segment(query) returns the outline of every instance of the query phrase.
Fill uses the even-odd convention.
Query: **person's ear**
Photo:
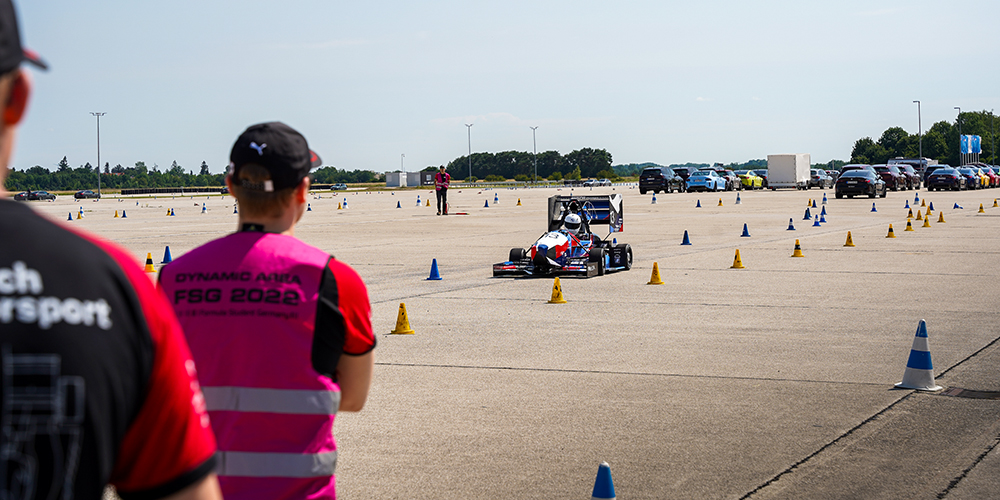
[[[31,91],[31,84],[30,79],[25,71],[19,70],[12,80],[9,94],[3,109],[3,122],[5,126],[12,126],[18,124],[23,118],[27,105]]]
[[[305,176],[296,188],[294,194],[295,198],[299,203],[303,204],[307,204],[307,196],[311,183],[309,176]]]

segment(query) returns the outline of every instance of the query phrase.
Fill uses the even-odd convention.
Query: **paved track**
[[[376,378],[366,410],[337,417],[341,498],[589,498],[599,462],[610,462],[618,498],[1000,498],[1000,400],[962,398],[892,389],[901,380],[918,320],[926,319],[939,385],[999,392],[1000,209],[991,207],[1000,190],[918,194],[936,205],[930,227],[905,233],[907,200],[916,209],[913,191],[888,194],[887,199],[836,200],[828,189],[827,223],[817,228],[803,218],[808,198],[823,199],[822,191],[753,192],[713,194],[659,194],[655,205],[632,188],[617,186],[625,198],[625,232],[614,236],[634,247],[634,270],[597,278],[561,280],[567,304],[548,304],[552,279],[491,279],[490,264],[505,260],[510,247],[529,245],[545,228],[546,199],[556,190],[451,191],[452,211],[470,215],[439,217],[425,203],[430,191],[336,194],[313,199],[296,235],[356,267],[369,286],[378,341]],[[149,251],[159,264],[166,244],[175,256],[235,228],[231,197],[31,203],[59,220],[82,205],[86,218],[69,222],[120,242],[142,260]],[[405,302],[415,336],[390,336],[400,301]],[[653,262],[657,262],[666,286],[647,286]],[[443,281],[425,281],[436,257]],[[747,269],[730,269],[737,248]],[[797,237],[806,258],[790,258]],[[694,245],[679,246],[686,229]],[[843,247],[849,230],[857,247]],[[891,222],[898,238],[884,238]],[[610,187],[575,193],[611,193]],[[129,218],[112,218],[123,207]],[[740,237],[745,222],[752,236]],[[947,223],[936,223],[943,209]]]

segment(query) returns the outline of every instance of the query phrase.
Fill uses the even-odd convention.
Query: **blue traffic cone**
[[[615,500],[616,498],[614,487],[609,464],[603,461],[599,467],[595,482],[594,488],[592,494],[592,500]]]
[[[418,194],[416,202],[416,206],[420,206],[421,204],[420,194],[419,196]]]
[[[904,209],[908,209],[912,207],[909,206],[909,202],[907,199],[904,207]]]
[[[343,203],[343,208],[346,209],[348,208],[347,200],[348,199],[344,198]]]
[[[876,206],[874,202],[871,210],[871,212],[877,212]]]
[[[234,210],[233,214],[237,214],[238,213],[237,206],[238,205],[234,204]]]
[[[959,205],[960,204],[955,203],[953,209],[963,209],[965,208]]]
[[[827,204],[827,196],[825,192],[823,195],[823,199],[822,204],[825,205]]]
[[[169,246],[166,246],[165,249],[164,255],[161,264],[166,264],[172,262],[171,252],[170,251]]]
[[[442,280],[441,276],[440,276],[436,259],[432,259],[432,264],[429,277],[425,280]]]
[[[397,201],[397,209],[401,208],[401,204],[400,201]]]
[[[787,230],[796,230],[793,224],[793,220],[794,219],[790,218]]]
[[[737,197],[735,203],[736,204],[741,204],[741,200],[740,195],[741,194],[737,193]]]
[[[485,200],[484,208],[489,208],[489,205],[488,200],[489,199]]]
[[[207,213],[207,208],[203,203],[203,206],[201,212],[202,214]]]
[[[815,199],[813,199],[812,202],[812,208],[817,208],[817,205]]]
[[[122,213],[121,219],[122,218],[127,218],[127,216],[125,211],[123,208]]]
[[[307,211],[312,211],[311,208],[311,203],[307,203]]]
[[[929,211],[934,211],[934,209],[933,202],[930,202],[928,207]]]
[[[814,217],[814,220],[813,227],[820,227],[820,222],[819,217],[818,215]]]
[[[688,231],[686,230],[684,231],[683,240],[681,244],[682,245],[692,245],[689,238]]]
[[[918,203],[920,201],[918,193],[915,193],[914,202],[914,203]]]
[[[174,210],[172,207],[171,210],[170,216],[175,216]]]
[[[68,219],[66,220],[71,221],[73,220],[72,213],[73,212],[69,212],[68,215]]]
[[[750,235],[748,231],[748,228],[746,223],[744,223],[743,228],[743,232],[741,235],[741,237],[750,237]]]
[[[894,385],[899,388],[928,391],[937,391],[943,389],[935,383],[931,355],[929,351],[929,346],[925,320],[920,320],[910,352],[903,379],[900,383]]]
[[[824,223],[828,222],[825,220],[825,214],[821,214],[819,217],[819,221],[820,223]]]
[[[696,208],[701,208],[701,205],[700,200],[701,199],[697,200]]]
[[[803,220],[812,220],[811,212],[809,207],[807,207],[807,208],[804,215]]]
[[[652,197],[652,201],[651,204],[656,204],[657,202],[655,192]]]
[[[613,242],[612,244],[613,246],[617,245],[617,239],[615,238],[613,238]]]

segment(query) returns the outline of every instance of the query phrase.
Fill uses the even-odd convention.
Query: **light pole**
[[[471,157],[471,127],[475,124],[465,124],[467,128],[468,132],[468,154],[469,176],[469,180],[471,181],[472,174]]]
[[[996,139],[995,120],[995,116],[992,108],[991,111],[991,128],[993,133],[991,135],[991,140],[993,152],[992,156],[992,160],[993,164],[997,164],[996,153]]]
[[[97,117],[97,161],[98,183],[98,194],[100,197],[101,191],[101,179],[100,150],[100,117],[106,114],[106,112],[91,112],[90,114]]]
[[[402,176],[400,185],[402,186],[406,185],[406,174],[405,169],[403,165],[403,159],[405,156],[405,154],[401,153],[401,176]]]
[[[534,169],[534,183],[537,184],[537,152],[536,133],[535,133],[538,126],[530,127],[532,129],[533,141],[533,147]]]
[[[922,135],[921,112],[921,103],[918,99],[912,102],[918,104],[918,157],[923,163],[922,148]]]
[[[956,119],[956,122],[958,126],[959,132],[960,159],[960,166],[964,164],[964,156],[961,150],[962,137],[961,124],[961,107],[954,107],[954,109],[958,110],[958,115]]]

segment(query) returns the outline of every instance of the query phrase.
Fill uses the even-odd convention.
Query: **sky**
[[[923,130],[942,120],[953,122],[958,111],[1000,110],[1000,1],[971,0],[958,4],[930,0],[748,1],[427,1],[123,1],[17,0],[24,44],[39,53],[51,66],[48,72],[33,71],[35,89],[11,165],[19,169],[39,165],[53,170],[64,155],[72,166],[97,163],[97,120],[90,112],[106,112],[100,120],[100,163],[169,167],[174,162],[197,173],[203,160],[213,173],[223,172],[235,138],[249,125],[278,119],[299,130],[326,165],[348,170],[411,171],[445,163],[472,152],[533,151],[533,133],[538,152],[601,148],[611,153],[614,163],[731,163],[785,153],[809,153],[814,163],[849,159],[854,141],[895,126],[917,133],[919,100]]]

